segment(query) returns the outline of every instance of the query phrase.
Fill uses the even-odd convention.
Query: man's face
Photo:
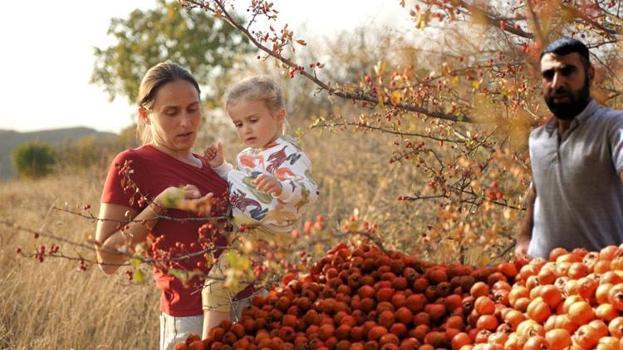
[[[580,55],[576,52],[562,56],[558,56],[550,53],[543,56],[541,60],[542,88],[542,92],[546,103],[551,111],[557,118],[565,120],[571,120],[585,108],[590,96],[590,85],[593,75],[593,69],[591,65],[586,71]]]

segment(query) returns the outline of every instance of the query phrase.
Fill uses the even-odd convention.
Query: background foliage
[[[217,96],[219,85],[211,83],[222,78],[235,63],[239,56],[249,52],[250,48],[246,40],[229,26],[204,13],[198,12],[190,13],[179,9],[177,3],[158,0],[156,8],[144,11],[137,9],[130,14],[129,18],[116,18],[111,21],[108,33],[117,42],[108,48],[95,48],[95,64],[91,80],[95,84],[102,86],[112,100],[119,94],[134,103],[142,77],[148,68],[162,61],[169,60],[180,64],[190,70],[204,89],[206,96]]]

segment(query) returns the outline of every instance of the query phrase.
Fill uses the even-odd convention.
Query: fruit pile
[[[423,262],[397,252],[384,252],[375,246],[366,245],[353,248],[341,245],[331,251],[314,266],[306,278],[289,280],[285,286],[254,298],[237,323],[224,322],[211,330],[208,339],[200,340],[196,335],[177,345],[179,349],[429,349],[477,350],[492,349],[551,349],[623,349],[623,250],[611,245],[598,252],[590,252],[580,249],[569,251],[559,248],[552,250],[549,259],[520,259],[493,267],[472,267],[459,264],[442,265]]]

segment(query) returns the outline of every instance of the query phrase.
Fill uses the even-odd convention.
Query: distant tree
[[[12,154],[12,159],[14,167],[19,177],[32,178],[38,178],[43,177],[52,172],[53,168],[57,161],[54,149],[50,146],[44,143],[36,142],[29,142],[23,144],[14,150]]]
[[[171,60],[184,66],[192,72],[209,97],[216,94],[211,90],[214,81],[225,74],[228,68],[234,64],[237,58],[251,51],[251,47],[244,36],[227,24],[206,13],[198,11],[183,11],[177,3],[158,0],[156,8],[144,11],[137,9],[132,12],[127,19],[113,18],[107,33],[116,39],[116,43],[106,48],[95,48],[95,62],[91,82],[104,87],[111,100],[120,95],[127,97],[130,102],[134,102],[142,76],[148,68],[163,60]]]

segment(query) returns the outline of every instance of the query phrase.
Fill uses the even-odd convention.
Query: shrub
[[[17,147],[12,154],[12,161],[15,169],[19,177],[32,178],[38,178],[43,177],[51,173],[56,162],[56,156],[53,148],[47,144],[39,142],[27,142]]]

